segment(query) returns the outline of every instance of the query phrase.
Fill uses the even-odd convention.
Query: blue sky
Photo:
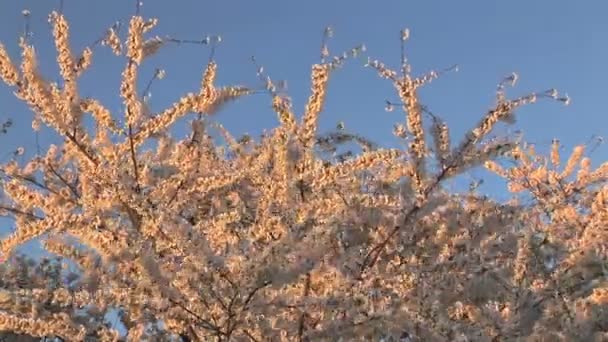
[[[460,1],[361,1],[357,0],[325,1],[314,0],[300,1],[204,1],[186,0],[176,1],[144,0],[142,14],[146,17],[158,17],[161,23],[152,33],[182,39],[200,39],[209,34],[219,34],[224,38],[215,55],[219,68],[218,82],[222,84],[260,85],[249,57],[254,56],[274,80],[286,80],[297,112],[301,113],[308,95],[310,66],[319,61],[319,48],[324,27],[331,24],[335,33],[329,44],[331,54],[338,54],[363,42],[367,48],[366,56],[379,59],[396,68],[399,62],[399,31],[406,26],[412,32],[406,50],[416,75],[458,64],[460,72],[447,74],[421,91],[423,103],[446,120],[452,129],[452,136],[457,140],[494,104],[496,84],[507,74],[517,71],[521,81],[507,93],[513,96],[554,88],[569,94],[573,103],[566,107],[557,102],[543,101],[519,111],[517,124],[511,130],[522,129],[527,140],[538,143],[539,151],[547,147],[552,138],[559,138],[569,151],[573,145],[587,142],[593,134],[608,137],[608,114],[605,106],[608,52],[608,2],[599,0],[574,2],[562,0]],[[384,100],[399,101],[391,84],[379,78],[373,70],[363,67],[366,58],[352,60],[332,75],[326,108],[321,117],[321,131],[333,128],[338,121],[344,121],[348,130],[361,134],[385,146],[395,144],[391,132],[393,123],[403,120],[403,113],[384,111]],[[184,92],[196,90],[209,53],[209,47],[170,45],[145,63],[141,76],[143,86],[156,68],[166,69],[166,78],[152,87],[151,107],[157,110],[169,105]],[[0,38],[14,58],[18,57],[17,39],[25,24],[20,12],[27,7],[31,12],[32,39],[41,58],[41,67],[48,78],[58,78],[47,15],[60,1],[0,1]],[[134,11],[134,1],[117,0],[91,1],[65,0],[63,10],[70,22],[73,49],[77,51],[99,38],[114,21],[127,19]],[[107,48],[96,48],[92,69],[81,80],[81,95],[98,97],[119,116],[118,86],[125,60],[113,56]],[[237,135],[246,132],[254,134],[277,125],[276,115],[271,111],[269,96],[256,95],[229,106],[216,119]],[[0,121],[12,117],[14,125],[7,135],[0,136],[0,158],[18,146],[25,146],[29,156],[34,152],[34,136],[30,130],[31,112],[13,97],[9,88],[0,84]],[[601,146],[592,154],[596,165],[608,159],[608,148]],[[40,138],[43,145],[57,140],[46,131]],[[496,133],[506,134],[509,130],[501,126]]]

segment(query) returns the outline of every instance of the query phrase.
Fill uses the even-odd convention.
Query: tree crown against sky
[[[157,21],[136,14],[129,19],[127,33],[112,25],[98,45],[78,50],[70,46],[68,22],[61,12],[49,15],[61,81],[51,82],[38,69],[41,58],[25,34],[20,41],[21,59],[18,64],[0,44],[0,77],[34,113],[32,128],[50,127],[63,141],[44,148],[28,161],[11,160],[2,166],[2,214],[14,220],[15,231],[0,242],[0,250],[7,259],[20,244],[42,236],[45,249],[61,258],[65,271],[49,260],[37,268],[18,258],[0,271],[12,275],[0,291],[0,329],[32,335],[82,340],[87,336],[103,340],[161,338],[189,340],[263,340],[267,338],[313,340],[343,337],[450,340],[469,338],[510,340],[522,336],[563,338],[606,338],[606,261],[604,228],[608,222],[608,162],[594,168],[581,145],[565,158],[556,139],[547,158],[537,154],[533,146],[509,136],[491,139],[490,134],[499,123],[512,123],[518,109],[542,99],[569,103],[569,98],[552,89],[509,99],[505,89],[517,81],[516,73],[500,82],[493,107],[454,145],[447,123],[421,103],[418,91],[444,72],[414,75],[404,53],[398,71],[373,58],[366,64],[392,85],[399,101],[388,101],[389,108],[403,111],[404,122],[395,124],[394,133],[404,148],[382,148],[338,125],[333,133],[319,134],[317,125],[328,94],[328,83],[339,67],[365,52],[362,45],[332,58],[328,46],[331,30],[324,31],[320,62],[311,67],[311,93],[299,117],[285,91],[261,67],[257,69],[263,87],[218,86],[218,66],[212,53],[203,70],[199,87],[186,93],[166,109],[152,110],[146,102],[147,84],[141,90],[141,66],[167,44],[187,42],[152,34]],[[235,137],[212,119],[225,105],[256,93],[266,95],[280,124],[259,137]],[[119,112],[110,112],[99,99],[80,95],[78,81],[93,63],[94,51],[104,46],[125,60],[118,90],[123,106]],[[509,192],[526,192],[532,201],[497,202],[475,192],[452,194],[443,186],[448,180],[480,165],[507,180]],[[340,153],[337,147],[349,141],[360,145],[360,153]],[[170,128],[183,119],[188,119],[189,132],[179,135]],[[221,39],[210,37],[197,43],[215,48]],[[224,138],[220,147],[209,134],[214,129]],[[119,311],[115,324],[106,318],[108,310]],[[400,39],[403,51],[410,32],[403,29]],[[157,70],[151,79],[161,81],[164,72]]]

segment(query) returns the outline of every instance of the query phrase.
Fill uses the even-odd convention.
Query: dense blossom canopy
[[[49,82],[38,70],[36,50],[24,36],[21,40],[21,64],[16,64],[0,43],[0,77],[34,112],[33,130],[47,125],[64,139],[23,164],[13,160],[1,166],[0,214],[14,220],[15,231],[0,241],[0,252],[7,262],[0,266],[0,331],[73,340],[184,340],[251,341],[282,340],[507,341],[525,338],[572,341],[608,340],[608,300],[606,232],[608,225],[608,162],[594,169],[579,145],[562,164],[557,140],[549,157],[538,156],[532,147],[511,137],[488,139],[488,135],[499,122],[511,123],[518,108],[544,98],[569,102],[554,89],[508,100],[504,88],[517,80],[513,74],[498,85],[496,103],[455,147],[446,123],[420,103],[418,89],[441,75],[437,71],[415,78],[405,57],[398,72],[373,59],[366,64],[393,85],[402,103],[387,105],[403,109],[405,122],[396,124],[394,134],[405,143],[405,149],[385,149],[345,130],[343,125],[327,136],[317,134],[317,120],[323,109],[330,75],[348,59],[365,52],[362,46],[332,58],[324,38],[321,63],[311,66],[311,94],[299,121],[288,96],[260,68],[259,73],[280,125],[258,138],[236,138],[209,118],[227,103],[260,90],[241,86],[219,87],[215,82],[218,66],[212,58],[203,70],[200,89],[187,93],[168,108],[152,113],[137,87],[140,64],[173,39],[146,35],[158,22],[135,14],[129,22],[127,38],[122,40],[116,27],[111,27],[101,43],[126,60],[119,90],[125,112],[112,114],[98,99],[80,97],[77,80],[91,66],[94,45],[76,53],[70,48],[68,23],[60,12],[50,14],[62,82]],[[524,204],[516,197],[502,204],[476,193],[450,194],[441,184],[480,165],[507,179],[510,192],[531,194],[533,202]],[[40,237],[45,249],[57,256],[37,263],[13,254],[18,245]],[[177,120],[192,115],[191,130],[186,137],[173,137],[168,130]],[[361,154],[337,154],[337,146],[348,141],[360,144]],[[225,144],[216,146],[209,133],[213,128],[223,135]],[[95,128],[88,128],[82,123],[85,114],[94,117]],[[221,39],[211,37],[199,43],[213,45]],[[402,44],[409,38],[409,30],[402,31]],[[115,321],[105,314],[118,311]]]

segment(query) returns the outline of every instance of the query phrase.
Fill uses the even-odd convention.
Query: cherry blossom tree
[[[47,125],[64,140],[22,164],[12,160],[2,165],[0,214],[15,221],[14,232],[0,241],[0,252],[7,261],[0,269],[0,331],[66,340],[139,341],[385,340],[414,341],[608,340],[605,227],[608,223],[608,162],[594,169],[579,145],[562,164],[557,140],[549,157],[538,156],[532,146],[508,137],[490,139],[489,134],[499,122],[512,123],[517,109],[541,99],[570,100],[551,89],[510,100],[505,88],[516,81],[513,74],[498,85],[496,103],[454,147],[446,123],[420,102],[418,90],[442,74],[438,71],[415,77],[405,57],[397,71],[372,58],[366,65],[393,84],[401,103],[388,103],[390,109],[402,109],[405,122],[396,124],[394,134],[404,142],[405,149],[384,149],[340,127],[327,135],[317,133],[317,122],[324,106],[330,75],[349,59],[365,52],[362,46],[332,58],[324,38],[320,62],[312,66],[310,96],[299,121],[288,96],[259,68],[263,88],[215,85],[218,65],[212,58],[202,72],[200,88],[186,93],[167,108],[153,113],[136,86],[144,60],[175,39],[147,35],[158,22],[135,14],[130,20],[124,40],[113,25],[101,43],[126,60],[119,90],[124,106],[123,113],[111,113],[99,100],[79,95],[78,80],[92,64],[93,46],[76,52],[70,47],[68,22],[60,12],[50,14],[61,82],[49,82],[38,69],[36,50],[24,36],[20,41],[21,61],[18,65],[0,43],[0,77],[34,112],[33,130]],[[268,94],[280,125],[258,137],[235,137],[209,118],[227,103],[260,91]],[[514,197],[504,204],[473,191],[464,194],[450,193],[444,183],[476,167],[483,167],[505,178]],[[44,249],[56,256],[37,262],[13,254],[16,248],[31,239],[41,239]],[[185,137],[173,136],[168,129],[183,117],[190,117],[191,129]],[[337,154],[337,146],[349,142],[360,144],[360,153]],[[224,143],[218,146],[210,136],[211,129],[221,133]],[[82,117],[91,115],[96,127],[86,128]],[[198,42],[209,46],[219,43],[218,37]],[[402,31],[402,46],[409,39],[409,30]],[[525,193],[531,200],[526,204],[518,194]],[[115,321],[108,319],[108,312],[117,312]]]

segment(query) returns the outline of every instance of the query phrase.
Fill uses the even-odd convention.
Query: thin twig
[[[136,155],[135,153],[135,149],[133,137],[132,125],[128,123],[128,131],[130,147],[131,160],[132,160],[134,170],[134,174],[136,185],[136,191],[138,192],[140,191],[139,178],[139,173]]]

